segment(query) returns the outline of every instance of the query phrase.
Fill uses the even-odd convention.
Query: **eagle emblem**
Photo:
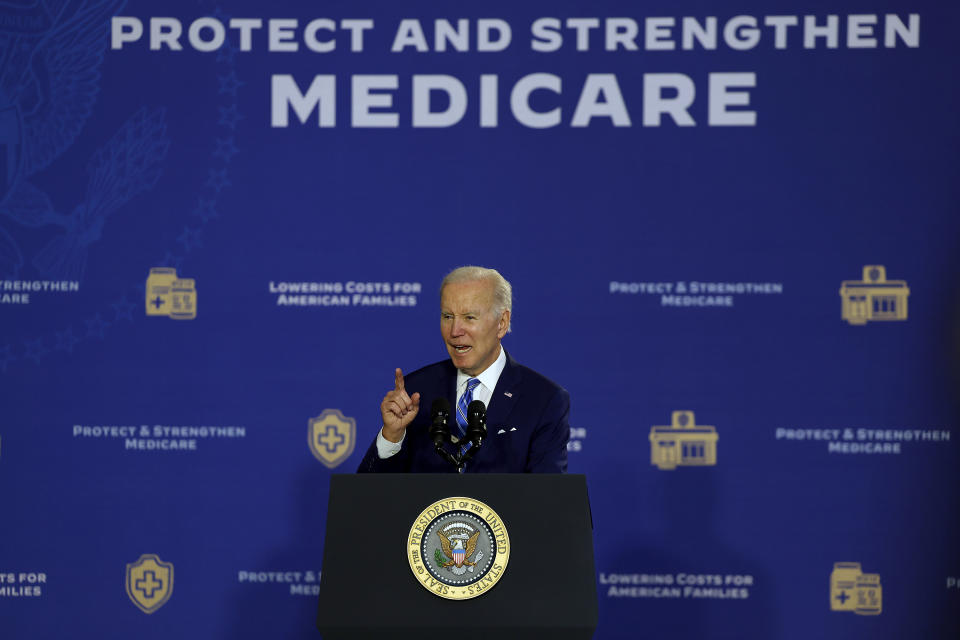
[[[442,569],[447,569],[458,575],[462,575],[468,571],[473,572],[475,567],[483,558],[482,551],[478,552],[474,562],[469,559],[474,556],[476,549],[480,531],[465,522],[457,521],[436,532],[441,541],[442,557],[439,548],[436,552],[436,560]]]
[[[407,537],[407,557],[414,575],[423,587],[440,597],[453,600],[464,600],[479,596],[495,585],[503,574],[510,556],[510,542],[505,525],[498,514],[487,505],[473,498],[453,496],[436,501],[426,507],[414,521]]]
[[[87,164],[88,177],[85,197],[70,210],[58,208],[45,191],[31,181],[72,147],[93,113],[101,82],[101,69],[109,39],[106,35],[111,17],[122,11],[126,0],[17,0],[0,4],[0,196],[0,273],[4,277],[16,277],[24,262],[19,240],[32,237],[32,229],[59,228],[49,242],[34,255],[32,263],[40,273],[50,278],[80,280],[84,274],[89,247],[99,240],[107,220],[137,195],[153,188],[161,177],[169,143],[164,109],[140,107],[92,157]]]

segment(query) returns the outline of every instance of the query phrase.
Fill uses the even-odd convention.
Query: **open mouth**
[[[457,354],[464,354],[468,352],[472,349],[472,346],[464,345],[451,345]]]

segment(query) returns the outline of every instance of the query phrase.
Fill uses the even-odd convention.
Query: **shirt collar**
[[[492,393],[503,370],[506,364],[506,356],[505,351],[501,344],[499,354],[495,362],[477,376],[475,376],[488,391]],[[467,381],[472,377],[458,369],[457,380],[457,384],[458,396],[462,394],[467,385]]]

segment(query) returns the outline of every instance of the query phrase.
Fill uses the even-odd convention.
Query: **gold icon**
[[[836,562],[830,577],[830,606],[832,611],[851,611],[859,615],[879,615],[882,610],[882,590],[879,574],[862,574],[860,562]]]
[[[469,497],[450,497],[432,503],[416,517],[407,537],[408,562],[415,577],[422,586],[441,598],[456,600],[466,600],[482,595],[498,583],[508,564],[511,552],[510,540],[505,524],[497,513],[484,503]]]
[[[326,466],[331,469],[337,466],[352,454],[355,446],[356,436],[356,419],[345,417],[338,409],[325,409],[319,416],[310,419],[308,423],[308,436],[310,450],[316,458]]]
[[[197,295],[194,279],[179,278],[174,268],[158,267],[150,270],[146,285],[146,315],[151,316],[166,316],[174,319],[187,320],[196,318],[197,310]]]
[[[144,554],[134,563],[127,563],[126,568],[126,592],[135,605],[145,613],[152,614],[167,602],[172,594],[174,567],[172,563],[164,562],[155,554]]]
[[[910,292],[904,280],[887,280],[884,265],[865,265],[863,269],[863,279],[859,281],[849,280],[843,281],[840,290],[842,302],[842,319],[853,325],[862,325],[870,321],[905,321],[908,315],[907,300]]]
[[[651,463],[662,470],[672,470],[679,466],[716,466],[716,446],[718,435],[714,426],[696,425],[693,411],[672,411],[671,426],[652,426],[649,436],[651,447]]]

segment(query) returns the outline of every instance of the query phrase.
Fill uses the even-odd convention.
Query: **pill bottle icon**
[[[830,577],[830,606],[832,611],[854,611],[856,607],[856,592],[858,579],[862,576],[861,565],[857,562],[836,562]]]

